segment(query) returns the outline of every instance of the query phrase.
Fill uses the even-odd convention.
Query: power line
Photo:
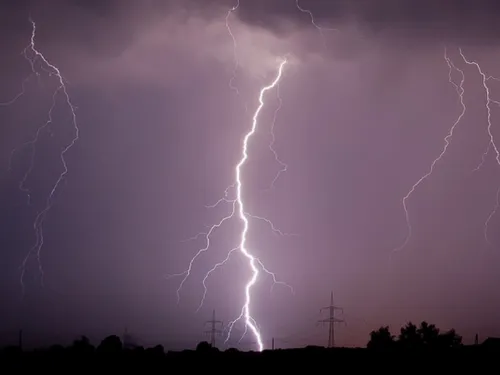
[[[336,318],[335,313],[340,310],[343,314],[343,309],[334,305],[333,294],[333,290],[331,293],[330,305],[326,307],[320,308],[320,312],[327,310],[329,311],[329,317],[325,319],[317,321],[320,323],[329,323],[329,332],[328,347],[330,348],[335,346],[335,323],[345,323],[345,320]]]
[[[220,325],[221,329],[223,326],[223,322],[215,319],[215,310],[213,310],[212,319],[208,321],[205,322],[205,324],[211,323],[211,329],[207,331],[205,331],[205,333],[209,333],[211,338],[210,343],[213,348],[215,348],[215,339],[216,335],[221,335],[223,331],[220,329],[216,329],[217,325]]]

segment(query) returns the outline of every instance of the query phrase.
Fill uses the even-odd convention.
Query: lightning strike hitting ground
[[[28,201],[31,202],[31,193],[29,189],[25,187],[25,183],[31,172],[34,166],[36,145],[43,130],[47,130],[53,121],[52,114],[55,107],[58,94],[62,93],[65,101],[71,114],[72,122],[74,129],[74,136],[70,142],[62,150],[60,154],[60,158],[63,168],[63,170],[53,185],[47,198],[46,199],[44,208],[36,215],[33,225],[35,233],[36,239],[35,243],[23,260],[21,266],[21,285],[24,292],[24,280],[27,264],[30,258],[34,256],[37,261],[41,283],[43,284],[43,279],[44,273],[40,257],[44,242],[44,237],[43,226],[47,215],[53,204],[53,199],[56,192],[61,183],[68,172],[68,168],[65,157],[66,154],[79,138],[79,129],[76,116],[76,108],[73,104],[67,90],[64,79],[59,69],[48,60],[35,46],[36,28],[36,24],[31,18],[32,31],[29,45],[24,49],[23,54],[31,66],[32,74],[23,81],[20,93],[10,101],[2,105],[11,105],[25,93],[25,84],[32,75],[40,76],[35,64],[40,63],[40,69],[50,76],[55,76],[58,82],[58,86],[55,90],[52,97],[52,104],[48,112],[47,119],[45,123],[38,128],[33,139],[21,146],[29,146],[31,149],[31,157],[29,166],[27,170],[19,184],[19,188],[28,195]],[[18,149],[14,149],[11,155],[11,160],[13,155]],[[11,161],[9,163],[9,170],[11,167]]]
[[[244,320],[245,326],[245,334],[249,328],[256,340],[260,352],[264,347],[259,330],[255,321],[251,315],[251,290],[257,281],[261,270],[272,277],[274,284],[280,284],[290,288],[293,294],[293,289],[285,283],[277,280],[275,274],[268,270],[260,260],[250,252],[246,245],[250,219],[254,219],[261,220],[269,224],[273,231],[281,235],[286,234],[275,228],[274,224],[267,219],[259,216],[249,214],[246,210],[243,197],[243,188],[242,169],[248,158],[248,143],[257,130],[258,124],[258,117],[264,105],[264,95],[270,90],[276,88],[282,76],[284,67],[288,60],[283,59],[279,65],[278,72],[275,78],[271,84],[261,89],[259,97],[259,105],[254,114],[252,121],[252,126],[248,133],[244,136],[242,147],[242,157],[235,167],[235,183],[226,188],[223,198],[219,199],[216,203],[207,207],[212,208],[217,206],[221,203],[231,203],[231,212],[214,225],[206,232],[198,234],[195,238],[201,235],[205,235],[206,246],[199,250],[191,260],[187,269],[182,273],[171,275],[168,277],[180,276],[184,276],[177,290],[177,300],[180,301],[180,293],[185,282],[190,275],[194,263],[199,256],[210,248],[210,239],[213,232],[231,218],[238,217],[243,223],[243,228],[241,234],[239,245],[229,251],[225,259],[213,266],[206,274],[202,282],[204,290],[202,298],[198,307],[197,312],[202,307],[207,293],[207,289],[206,282],[209,276],[218,268],[224,265],[237,250],[247,259],[252,272],[252,276],[245,286],[245,301],[240,314],[236,319],[229,323],[226,343],[230,338],[233,326],[240,320]],[[229,197],[231,190],[235,190],[235,198],[231,199]]]
[[[241,319],[245,319],[245,329],[250,328],[258,343],[259,351],[262,351],[264,347],[260,333],[256,324],[250,313],[251,297],[251,289],[258,279],[259,271],[256,265],[258,261],[249,251],[246,247],[247,235],[249,227],[249,222],[245,210],[242,195],[242,183],[241,170],[248,158],[247,148],[249,140],[256,131],[258,122],[258,116],[264,105],[264,94],[275,87],[280,81],[284,67],[287,62],[286,58],[281,63],[279,67],[278,73],[275,79],[270,85],[263,88],[260,93],[259,98],[259,105],[253,117],[252,126],[251,130],[246,134],[243,141],[242,158],[235,168],[236,176],[236,199],[239,217],[243,221],[244,225],[241,235],[241,241],[239,245],[239,249],[248,260],[253,273],[251,280],[247,284],[245,288],[245,303],[242,309],[240,316],[229,324],[229,329],[226,341],[230,337],[232,328],[236,322]]]
[[[480,169],[484,163],[485,159],[491,148],[493,148],[495,155],[495,160],[500,167],[500,152],[497,146],[495,138],[492,132],[491,109],[491,104],[500,105],[500,102],[495,100],[491,99],[490,89],[487,82],[491,79],[498,80],[498,79],[492,76],[487,76],[483,71],[480,65],[475,61],[467,59],[461,49],[458,50],[464,62],[468,65],[475,66],[482,78],[482,84],[484,88],[486,96],[487,120],[487,131],[489,138],[488,146],[482,157],[482,160],[476,170]],[[496,202],[484,225],[484,234],[486,242],[491,245],[488,236],[488,231],[489,223],[496,213],[500,205],[499,195],[500,193],[500,187],[496,195]]]
[[[431,176],[437,163],[444,157],[454,133],[455,129],[460,122],[466,111],[466,107],[464,103],[464,90],[463,85],[465,80],[465,76],[463,71],[455,66],[451,59],[448,57],[446,47],[444,53],[444,58],[449,68],[448,80],[454,86],[457,92],[462,108],[461,112],[444,139],[444,147],[438,157],[433,160],[427,173],[422,176],[411,188],[407,194],[403,198],[402,202],[406,220],[407,230],[407,235],[402,245],[392,251],[395,252],[399,251],[405,247],[410,239],[412,233],[412,229],[410,221],[409,212],[407,206],[407,201],[414,192],[418,186]],[[453,71],[459,72],[461,76],[461,80],[458,85],[453,81],[452,76]]]

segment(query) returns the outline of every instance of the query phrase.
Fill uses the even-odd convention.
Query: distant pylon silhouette
[[[205,333],[209,333],[211,338],[210,343],[213,348],[215,348],[216,340],[215,341],[216,335],[220,335],[222,334],[222,330],[216,328],[216,327],[219,323],[222,329],[223,323],[224,322],[215,319],[215,310],[213,310],[212,319],[206,322],[205,323],[205,324],[210,323],[211,325],[211,329],[207,331],[205,331]]]
[[[344,319],[339,319],[335,317],[335,311],[340,310],[343,314],[343,309],[334,305],[333,292],[332,290],[331,294],[330,305],[326,307],[320,308],[320,312],[327,310],[329,311],[329,317],[325,319],[317,321],[320,323],[329,323],[329,332],[328,347],[331,348],[335,346],[335,323],[345,323]]]

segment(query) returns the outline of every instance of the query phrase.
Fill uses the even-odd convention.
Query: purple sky
[[[499,261],[499,214],[490,219],[487,244],[483,227],[494,206],[500,175],[492,148],[480,170],[473,173],[489,143],[485,90],[476,66],[465,64],[459,53],[459,46],[467,58],[478,62],[487,76],[498,74],[500,27],[494,16],[500,11],[494,1],[438,2],[434,0],[416,1],[340,1],[301,0],[300,5],[314,12],[316,23],[338,31],[316,30],[308,15],[299,11],[294,0],[244,0],[229,19],[239,64],[234,82],[239,95],[228,86],[235,66],[233,43],[224,22],[232,1],[164,1],[56,1],[40,4],[35,1],[6,1],[0,7],[1,65],[0,103],[14,98],[31,69],[21,53],[31,35],[30,15],[37,24],[36,48],[63,72],[71,99],[76,106],[81,138],[66,155],[69,172],[55,195],[54,204],[46,217],[41,259],[46,277],[41,287],[35,258],[28,263],[23,297],[19,266],[36,239],[32,223],[63,168],[58,155],[74,135],[69,111],[60,94],[49,131],[41,132],[34,167],[26,182],[32,193],[31,205],[18,185],[30,163],[29,148],[20,149],[8,170],[11,151],[29,140],[46,120],[58,79],[37,66],[41,76],[29,78],[24,93],[13,105],[0,107],[0,260],[0,341],[15,343],[18,327],[23,327],[27,344],[70,340],[85,333],[96,342],[106,334],[122,333],[125,327],[145,344],[163,343],[168,348],[191,347],[204,338],[203,330],[213,308],[226,324],[240,314],[244,285],[250,275],[247,264],[239,254],[210,277],[204,308],[195,313],[203,291],[202,276],[239,242],[241,223],[234,219],[214,234],[211,250],[198,259],[177,303],[176,292],[181,278],[165,280],[166,275],[184,271],[194,253],[204,246],[203,239],[182,243],[229,213],[230,205],[207,210],[234,180],[234,168],[241,155],[241,144],[258,104],[259,89],[273,80],[281,56],[290,58],[278,89],[283,103],[275,125],[275,149],[288,168],[271,191],[265,191],[280,168],[268,146],[273,115],[278,105],[276,90],[268,93],[243,171],[245,204],[250,213],[270,219],[281,230],[297,236],[276,236],[263,221],[251,220],[247,245],[271,270],[295,289],[295,294],[277,284],[270,293],[272,278],[263,274],[253,292],[252,311],[268,347],[273,336],[280,347],[327,343],[327,327],[316,326],[320,307],[327,306],[331,289],[348,325],[337,327],[337,345],[366,345],[370,330],[389,324],[395,333],[407,320],[429,320],[443,329],[455,328],[470,343],[476,332],[482,337],[500,335]],[[444,46],[456,67],[464,71],[464,102],[468,109],[456,128],[446,155],[406,202],[413,231],[407,245],[390,260],[392,250],[404,243],[407,231],[402,199],[442,151],[445,137],[462,110],[444,55]],[[491,104],[492,133],[500,137],[498,105]],[[489,79],[492,100],[500,99],[500,83]],[[255,348],[251,334],[238,347]],[[451,76],[458,85],[461,77],[458,70]]]

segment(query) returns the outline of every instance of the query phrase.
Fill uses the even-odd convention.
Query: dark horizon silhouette
[[[200,367],[199,361],[203,361],[202,367],[206,369],[225,363],[229,366],[236,363],[248,369],[264,365],[278,365],[282,368],[307,361],[318,361],[323,365],[335,360],[336,364],[348,365],[350,369],[361,368],[377,370],[388,366],[384,361],[403,358],[417,360],[411,364],[413,369],[430,365],[445,366],[448,370],[466,365],[475,365],[476,370],[480,370],[495,361],[500,353],[500,338],[488,338],[482,344],[463,345],[461,336],[453,330],[442,332],[434,325],[423,321],[417,326],[410,322],[401,328],[397,338],[392,334],[387,326],[371,331],[369,340],[365,348],[344,348],[340,347],[328,348],[309,345],[303,348],[289,349],[267,349],[262,352],[242,351],[232,347],[222,350],[212,346],[208,341],[200,341],[194,350],[167,351],[159,344],[148,348],[138,345],[131,345],[116,335],[110,335],[94,346],[86,336],[81,336],[68,346],[54,344],[47,348],[27,351],[18,346],[12,346],[0,349],[0,361],[6,365],[15,365],[19,371],[34,367],[38,369],[61,369],[68,365],[75,366],[78,362],[80,370],[92,370],[104,364],[112,364],[115,369],[139,369],[146,371],[172,370],[176,365],[185,368]]]
[[[398,335],[393,335],[389,326],[383,326],[370,332],[368,336],[369,338],[365,347],[372,350],[391,350],[395,349],[412,350],[418,350],[424,348],[440,350],[459,347],[464,345],[462,338],[454,329],[443,331],[439,329],[436,325],[423,321],[417,326],[410,321],[400,328]],[[136,337],[127,330],[121,335],[110,335],[102,339],[97,347],[92,346],[90,339],[85,335],[81,335],[66,347],[75,349],[83,347],[97,349],[101,346],[104,347],[113,347],[113,350],[125,350],[130,349],[145,348]],[[256,351],[254,350],[241,350],[224,343],[224,339],[219,337],[218,343],[223,345],[215,345],[209,344],[210,339],[198,342],[196,346],[196,351],[203,351],[203,348],[209,347],[215,350],[229,351]],[[23,331],[19,329],[17,345],[1,345],[0,347],[9,350],[13,348],[17,348],[21,350],[26,350],[25,343],[23,339]],[[479,338],[476,333],[476,339],[474,345],[488,345],[500,338],[490,337],[486,337],[483,342],[479,342]],[[46,350],[53,346],[60,347],[65,347],[64,345],[53,343],[51,345],[27,349],[28,351],[35,350]],[[164,348],[163,344],[157,343],[149,348]],[[278,346],[271,348],[265,348],[265,350],[283,349]],[[192,349],[186,348],[180,350],[195,350],[194,346]],[[315,345],[306,344],[305,346],[311,347]],[[224,349],[220,349],[219,346],[224,346]]]

